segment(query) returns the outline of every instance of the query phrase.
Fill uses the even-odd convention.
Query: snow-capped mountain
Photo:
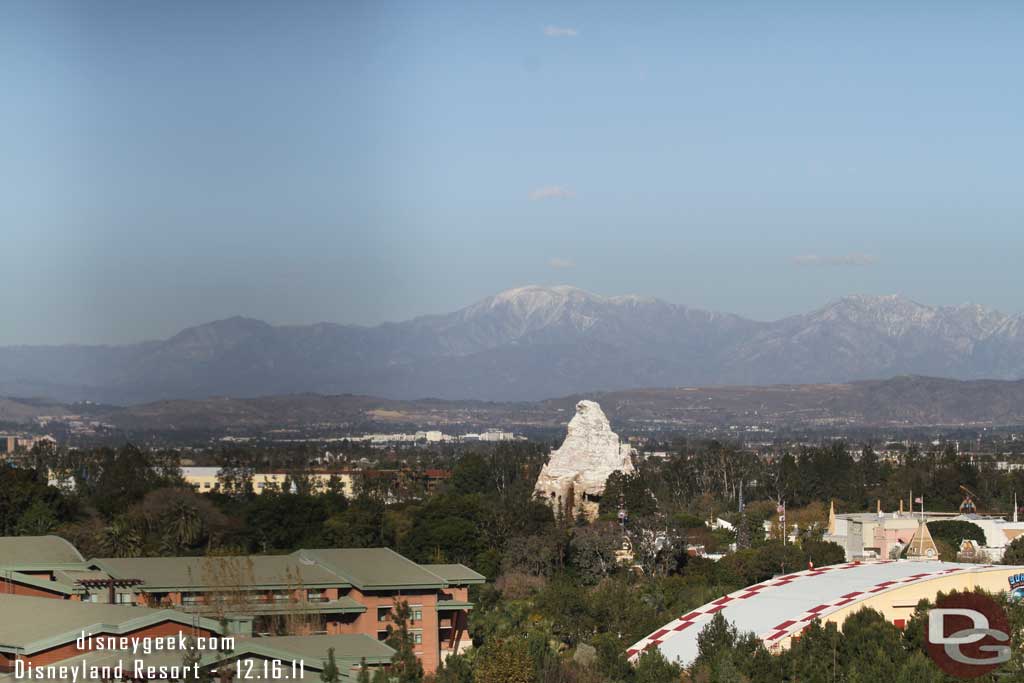
[[[761,322],[636,296],[603,297],[572,287],[527,286],[502,292],[453,313],[370,327],[333,324],[274,326],[257,320],[234,318],[190,328],[167,340],[125,346],[0,347],[0,394],[44,396],[62,400],[92,399],[118,403],[218,395],[247,396],[302,392],[361,393],[394,398],[438,397],[458,399],[534,399],[587,391],[662,386],[839,382],[911,374],[967,379],[1024,377],[1024,319],[974,305],[931,307],[896,296],[848,296],[812,312],[772,322]]]

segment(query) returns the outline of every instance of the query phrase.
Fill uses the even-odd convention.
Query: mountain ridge
[[[40,396],[63,401],[88,400],[120,404],[213,396],[248,397],[299,392],[356,393],[400,399],[434,396],[445,399],[536,400],[549,396],[638,387],[839,383],[906,374],[962,379],[1017,379],[1024,375],[1024,316],[1006,314],[978,305],[930,306],[896,295],[843,297],[814,310],[773,321],[761,321],[635,295],[603,296],[570,286],[529,285],[499,292],[454,312],[368,326],[324,322],[310,325],[273,325],[257,319],[236,316],[186,328],[167,339],[116,346],[0,346],[0,394]]]

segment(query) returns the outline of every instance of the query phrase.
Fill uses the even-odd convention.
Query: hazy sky
[[[983,303],[1012,313],[1021,310],[1024,200],[1024,2],[779,3],[701,2],[626,3],[536,2],[118,2],[7,0],[0,4],[0,343],[117,342],[167,336],[190,324],[241,314],[276,322],[377,322],[452,310],[500,290],[528,283],[570,283],[603,294],[637,293],[766,320],[806,310],[848,293],[901,293],[927,304]]]

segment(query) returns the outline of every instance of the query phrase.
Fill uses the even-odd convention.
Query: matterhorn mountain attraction
[[[583,400],[576,404],[576,413],[568,425],[568,434],[561,447],[552,452],[548,463],[543,467],[535,486],[535,492],[558,511],[571,516],[583,515],[589,519],[597,516],[599,499],[603,493],[607,479],[615,471],[630,473],[634,471],[628,444],[620,444],[618,435],[612,431],[609,421],[597,401]]]

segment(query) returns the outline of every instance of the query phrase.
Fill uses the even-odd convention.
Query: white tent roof
[[[697,636],[716,612],[720,612],[742,632],[752,632],[769,645],[787,635],[801,630],[816,617],[823,617],[849,604],[888,590],[958,572],[974,572],[995,569],[994,565],[976,565],[931,561],[883,560],[833,565],[781,576],[737,591],[705,605],[676,619],[634,644],[626,653],[633,661],[646,649],[657,646],[668,660],[688,665],[698,656]]]

